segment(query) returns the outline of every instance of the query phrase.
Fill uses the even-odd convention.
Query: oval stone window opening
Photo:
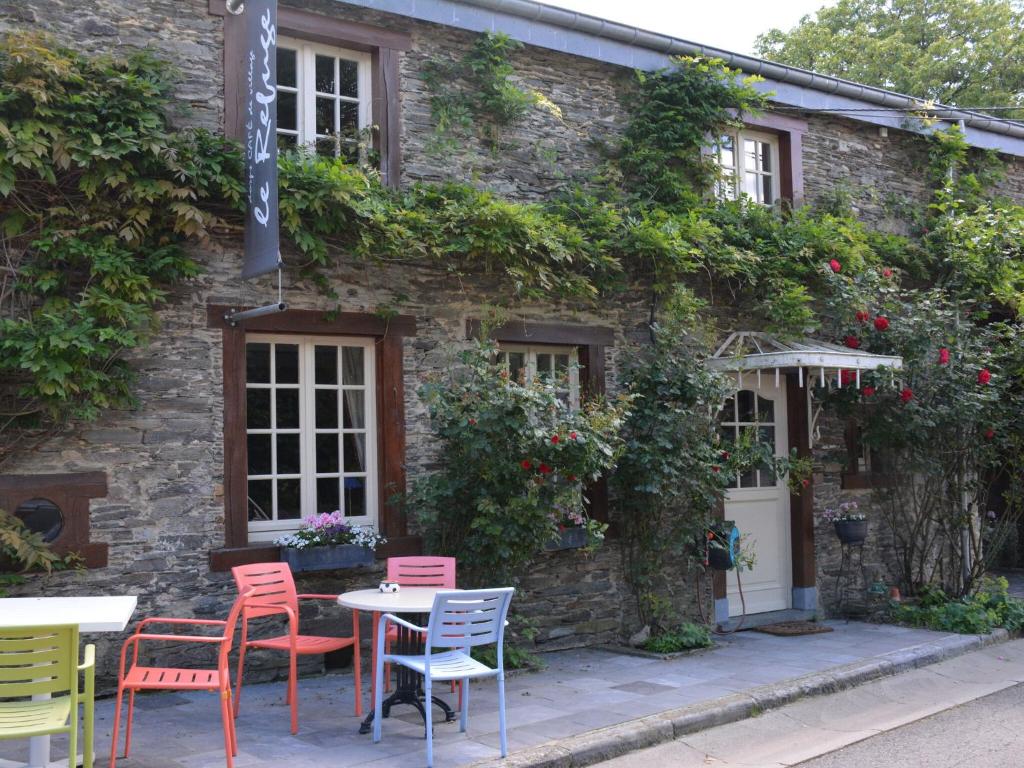
[[[48,543],[53,542],[60,534],[64,527],[64,517],[60,508],[51,500],[43,498],[35,498],[24,502],[17,507],[14,513],[26,526],[30,530],[41,535],[44,541]]]

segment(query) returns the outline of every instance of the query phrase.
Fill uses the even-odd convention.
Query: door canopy
[[[902,359],[898,356],[872,354],[813,339],[782,340],[765,332],[741,331],[731,333],[708,361],[709,368],[737,373],[741,384],[744,373],[751,373],[759,377],[765,373],[774,374],[777,380],[780,373],[797,372],[800,386],[805,386],[805,370],[807,382],[812,383],[816,376],[821,386],[844,386],[842,371],[852,371],[855,375],[848,383],[860,387],[860,372],[887,368],[891,373],[902,369]]]

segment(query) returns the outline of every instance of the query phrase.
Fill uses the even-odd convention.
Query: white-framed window
[[[730,443],[738,442],[742,434],[750,430],[755,430],[757,442],[776,447],[776,431],[774,402],[770,399],[762,397],[754,391],[744,389],[738,391],[726,400],[720,413],[720,436]],[[760,488],[777,486],[779,480],[770,466],[766,464],[757,468],[748,470],[740,474],[732,484],[733,488]]]
[[[502,343],[498,354],[500,363],[507,367],[511,378],[525,383],[532,381],[539,376],[554,382],[559,397],[574,409],[578,409],[580,404],[580,391],[577,347],[515,345]]]
[[[722,134],[715,148],[720,174],[715,193],[721,199],[739,199],[743,194],[759,204],[770,205],[780,197],[779,172],[779,145],[777,137],[771,134],[744,130]]]
[[[371,125],[371,54],[279,36],[277,46],[277,131],[279,147],[311,146],[318,154],[343,157],[351,162],[360,161],[361,132]]]
[[[339,510],[355,525],[375,525],[378,519],[374,349],[373,339],[341,337],[250,334],[246,338],[247,503],[250,541],[268,541],[299,527],[302,517]]]

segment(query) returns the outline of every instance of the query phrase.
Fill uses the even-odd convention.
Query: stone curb
[[[506,758],[494,758],[472,763],[470,768],[581,768],[713,727],[739,721],[785,705],[804,697],[829,694],[1007,641],[1013,636],[1006,629],[997,629],[988,635],[957,635],[778,683],[765,685],[739,693],[595,730],[513,753]]]

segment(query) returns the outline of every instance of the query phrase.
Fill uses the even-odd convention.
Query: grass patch
[[[709,647],[713,644],[710,632],[707,627],[685,621],[674,629],[654,635],[643,644],[642,649],[657,653],[671,653]]]

